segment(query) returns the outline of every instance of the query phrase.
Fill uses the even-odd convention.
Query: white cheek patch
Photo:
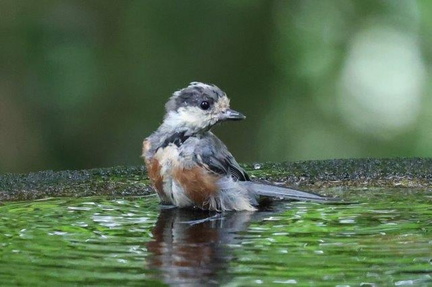
[[[197,107],[187,107],[183,108],[183,107],[178,109],[178,121],[179,119],[178,125],[181,125],[186,127],[197,128],[205,128],[209,125],[211,118],[210,114],[209,114],[205,112],[201,109]]]
[[[209,115],[203,112],[200,108],[196,107],[181,107],[176,111],[172,111],[168,113],[165,119],[164,123],[167,127],[171,127],[171,129],[184,128],[204,128],[208,123],[210,119]]]
[[[204,117],[205,119],[205,115],[201,109],[197,107],[183,107],[178,109],[178,113],[182,121],[187,123],[194,124],[201,122]]]

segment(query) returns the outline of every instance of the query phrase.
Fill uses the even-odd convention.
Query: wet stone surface
[[[251,176],[252,180],[271,182],[293,187],[306,188],[312,190],[319,190],[334,187],[432,187],[432,159],[412,158],[407,159],[399,158],[397,159],[351,159],[274,163],[256,163],[243,166]],[[0,175],[0,201],[31,200],[40,198],[66,196],[71,197],[76,197],[102,195],[118,196],[139,195],[145,195],[152,192],[144,165],[136,167],[119,167],[73,171],[44,171],[26,174],[8,174]]]

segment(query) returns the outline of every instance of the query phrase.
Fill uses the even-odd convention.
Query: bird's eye
[[[201,109],[206,110],[208,110],[210,107],[210,103],[207,101],[202,101],[200,105]]]

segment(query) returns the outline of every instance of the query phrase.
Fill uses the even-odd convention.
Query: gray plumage
[[[214,85],[193,82],[189,86],[174,93],[165,106],[167,112],[161,126],[145,140],[143,154],[149,169],[154,159],[161,166],[153,181],[162,179],[163,190],[157,191],[161,200],[182,207],[196,207],[213,210],[254,210],[262,197],[283,199],[324,202],[329,199],[315,194],[278,186],[252,182],[246,172],[238,163],[222,141],[213,134],[210,130],[214,125],[227,120],[240,120],[245,118],[242,114],[229,108],[229,100],[225,93]],[[196,170],[199,166],[200,176],[207,176],[211,179],[216,179],[217,191],[212,193],[202,202],[193,201],[197,196],[188,192],[188,182],[180,181],[176,176],[178,171]],[[199,184],[195,180],[189,184]]]

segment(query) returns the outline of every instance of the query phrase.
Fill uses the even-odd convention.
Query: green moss
[[[363,186],[372,187],[426,187],[431,186],[432,174],[432,159],[418,158],[397,158],[393,159],[344,159],[297,162],[273,163],[262,164],[260,169],[249,173],[256,178],[263,180],[283,182],[289,185],[307,186],[314,188],[324,188],[338,186],[359,187]]]
[[[293,162],[277,163],[267,163],[244,166],[254,180],[280,182],[289,186],[297,186],[312,189],[318,189],[336,187],[430,187],[432,180],[432,159],[412,158],[397,158],[395,159],[347,159]],[[0,201],[13,200],[31,200],[48,197],[69,196],[76,197],[98,195],[125,196],[150,194],[152,191],[144,166],[136,167],[119,167],[73,171],[44,171],[26,174],[10,174],[0,175]]]
[[[149,194],[151,191],[144,167],[118,167],[77,171],[61,171],[57,172],[51,171],[44,171],[26,174],[8,174],[0,176],[0,200],[30,200],[47,197],[68,196],[77,196],[75,197],[98,195],[112,195],[116,196],[137,195],[142,195]]]

